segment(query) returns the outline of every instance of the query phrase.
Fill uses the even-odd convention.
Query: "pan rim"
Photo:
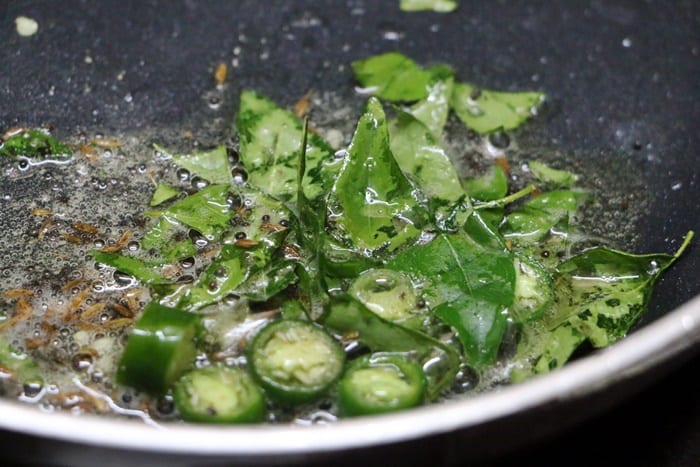
[[[275,425],[239,426],[213,426],[178,424],[163,424],[157,428],[134,420],[110,419],[88,414],[76,416],[67,412],[55,413],[42,412],[33,406],[9,400],[0,400],[0,429],[61,441],[106,448],[167,454],[198,456],[209,455],[266,457],[341,450],[395,443],[458,430],[470,429],[549,404],[563,404],[603,391],[617,383],[633,378],[676,357],[700,347],[700,294],[673,311],[629,335],[614,345],[572,362],[558,370],[512,386],[457,400],[452,400],[393,414],[342,420],[326,425],[304,426]]]

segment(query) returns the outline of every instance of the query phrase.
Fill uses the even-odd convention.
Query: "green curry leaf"
[[[409,111],[414,117],[424,123],[435,138],[440,138],[447,120],[450,108],[450,99],[453,87],[453,79],[451,75],[443,79],[438,79],[427,84],[427,96],[413,105]]]
[[[516,128],[532,116],[544,99],[544,94],[537,92],[502,92],[487,90],[480,90],[471,84],[463,83],[456,83],[454,88],[451,100],[452,107],[459,118],[471,129],[481,134],[490,133],[499,130],[511,130]]]
[[[232,184],[232,174],[229,162],[226,148],[224,145],[220,145],[209,151],[201,151],[186,155],[173,155],[171,152],[156,144],[154,146],[156,150],[164,154],[169,155],[178,166],[187,170],[193,175],[198,176],[212,184]]]
[[[145,234],[141,241],[141,247],[145,250],[151,251],[159,263],[172,263],[178,260],[194,256],[197,252],[196,246],[192,242],[187,235],[187,228],[173,219],[164,215],[159,218],[157,223]]]
[[[251,268],[246,260],[247,253],[243,250],[232,245],[225,245],[214,262],[199,276],[195,284],[183,290],[178,303],[178,308],[193,311],[218,301],[235,291],[238,286],[247,278]]]
[[[455,0],[400,0],[400,9],[407,12],[422,11],[428,10],[443,13],[453,12],[458,6],[458,2]]]
[[[501,230],[504,236],[518,243],[526,244],[540,240],[549,233],[551,229],[560,224],[568,225],[571,218],[576,212],[585,194],[579,191],[567,190],[558,190],[540,194],[531,199],[518,209],[509,214]]]
[[[302,138],[302,124],[291,112],[281,108],[265,97],[250,91],[244,91],[241,95],[239,112],[236,121],[240,142],[240,157],[248,172],[248,182],[268,194],[283,201],[289,201],[295,197],[297,188],[297,174],[300,146]],[[310,200],[315,200],[327,190],[332,183],[339,166],[334,157],[334,150],[317,134],[309,134],[306,152],[306,171],[304,179],[304,192]]]
[[[329,196],[329,217],[334,225],[333,233],[348,240],[355,248],[371,253],[381,248],[393,251],[418,237],[420,233],[418,224],[424,221],[424,213],[413,196],[414,188],[402,172],[390,149],[386,118],[380,102],[375,98],[370,98],[365,112],[360,118],[348,152],[348,156]]]
[[[506,325],[505,309],[513,303],[515,274],[512,254],[506,250],[493,247],[499,243],[494,239],[484,243],[484,238],[475,236],[476,240],[469,236],[441,234],[429,243],[405,251],[387,263],[387,268],[407,272],[423,285],[423,292],[428,304],[442,320],[456,329],[470,363],[478,367],[492,362],[500,345]],[[488,231],[484,230],[479,233],[488,237]]]
[[[28,354],[17,350],[8,342],[6,338],[0,335],[0,371],[7,373],[14,379],[24,385],[41,386],[45,383],[41,371],[35,359]]]
[[[224,231],[233,215],[228,200],[229,185],[210,185],[176,202],[166,209],[163,214],[207,236],[217,237]]]
[[[161,265],[153,265],[134,257],[128,256],[118,253],[104,252],[95,250],[90,253],[97,262],[113,267],[120,272],[128,274],[145,284],[168,284],[174,281],[166,277],[163,273],[163,269]]]
[[[508,191],[508,179],[504,169],[499,166],[494,164],[487,172],[482,175],[465,180],[464,185],[466,190],[472,198],[483,201],[493,201],[505,197]]]
[[[528,166],[537,179],[547,185],[550,185],[557,188],[565,187],[569,187],[575,184],[578,179],[577,175],[569,171],[556,169],[550,167],[542,162],[536,161],[529,161]]]
[[[409,113],[399,111],[398,119],[390,124],[391,150],[402,171],[413,180],[428,198],[428,205],[437,225],[444,230],[454,230],[454,224],[461,224],[469,207],[469,200],[461,184],[460,179],[452,162],[442,147],[438,145],[429,129],[419,120]],[[461,210],[462,216],[458,215]]]
[[[525,329],[525,334],[518,348],[516,358],[520,368],[514,374],[515,379],[522,379],[533,373],[543,373],[563,365],[582,341],[587,340],[595,347],[602,347],[612,344],[625,336],[646,310],[654,282],[684,251],[693,235],[690,231],[681,247],[675,255],[661,254],[636,255],[601,247],[589,250],[562,263],[556,272],[554,285],[555,297],[554,305],[545,315],[539,326]]]
[[[365,91],[383,99],[394,102],[411,102],[426,98],[429,94],[429,85],[437,79],[452,75],[452,70],[445,65],[439,65],[427,70],[421,68],[412,60],[404,55],[396,52],[389,52],[353,62],[352,67],[357,81],[364,87]]]
[[[163,183],[162,182],[157,185],[156,189],[153,194],[150,202],[150,206],[154,207],[164,203],[176,197],[181,193],[179,189]]]
[[[63,159],[69,158],[72,154],[71,149],[65,144],[59,141],[50,134],[47,130],[41,129],[23,129],[20,131],[16,132],[5,140],[0,139],[0,156],[18,157],[17,156]]]

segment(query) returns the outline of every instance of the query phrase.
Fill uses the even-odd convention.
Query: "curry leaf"
[[[170,156],[175,163],[180,167],[188,170],[192,175],[196,175],[204,179],[213,184],[232,184],[231,168],[229,162],[226,147],[222,144],[209,151],[196,152],[192,154],[184,155],[173,155],[171,152],[156,144],[154,146],[157,151]]]
[[[623,338],[646,310],[654,282],[684,251],[693,236],[693,232],[689,232],[682,246],[675,255],[661,254],[636,255],[600,247],[589,250],[562,263],[557,270],[555,278],[555,303],[545,316],[539,327],[527,328],[516,355],[520,368],[513,376],[520,380],[529,373],[542,373],[563,365],[582,341],[587,340],[595,347],[604,347]]]
[[[458,6],[458,2],[455,0],[400,0],[400,10],[408,12],[430,10],[441,13],[446,13],[454,11]]]
[[[175,203],[166,209],[163,214],[207,236],[219,236],[225,229],[233,214],[229,206],[227,198],[229,186],[225,185],[210,185],[193,194]]]
[[[153,194],[150,202],[150,206],[157,206],[166,202],[176,197],[180,194],[180,190],[176,188],[166,184],[162,183],[158,183],[157,187]]]
[[[524,327],[515,357],[510,377],[513,382],[523,381],[537,374],[546,373],[562,366],[568,361],[575,350],[586,340],[586,336],[577,328],[566,322],[546,332],[540,326],[528,326]]]
[[[0,335],[0,371],[7,373],[14,379],[24,385],[37,386],[43,385],[44,381],[41,370],[34,359],[29,355],[14,348],[6,338]]]
[[[417,225],[424,221],[424,213],[413,196],[414,188],[402,172],[390,149],[386,118],[380,102],[375,98],[369,98],[366,110],[359,121],[348,152],[348,156],[329,196],[329,217],[334,226],[333,233],[348,240],[355,247],[369,254],[381,248],[388,251],[393,251],[418,237],[420,233]]]
[[[295,266],[288,262],[275,261],[277,262],[272,262],[262,269],[252,272],[236,291],[236,294],[253,301],[263,302],[268,300],[284,290],[298,280]]]
[[[450,99],[453,87],[453,79],[451,75],[443,79],[438,79],[427,84],[427,96],[423,99],[411,106],[409,113],[425,124],[435,138],[440,138],[446,123],[450,108]]]
[[[407,250],[387,263],[387,268],[406,272],[415,278],[416,282],[424,284],[423,292],[428,304],[437,316],[456,329],[470,363],[478,368],[492,362],[500,345],[506,325],[505,309],[513,303],[515,274],[512,254],[506,250],[494,248],[468,236],[441,234],[429,243]]]
[[[464,184],[466,190],[472,198],[484,201],[490,201],[499,199],[505,197],[508,191],[508,179],[504,170],[498,165],[493,165],[487,172],[482,175],[465,180]]]
[[[410,176],[429,200],[428,204],[438,226],[445,230],[450,230],[450,224],[459,224],[464,221],[465,213],[469,207],[469,202],[453,163],[426,126],[411,114],[399,111],[398,119],[390,124],[391,150],[402,171]],[[458,211],[462,212],[461,218],[455,219],[458,215]]]
[[[584,198],[584,193],[570,190],[559,190],[544,193],[534,197],[518,209],[508,215],[502,229],[504,236],[520,243],[530,243],[541,239],[549,233],[551,229],[561,223],[569,224],[571,217],[575,214],[580,203]]]
[[[189,257],[194,256],[197,251],[196,247],[186,234],[188,229],[177,221],[164,215],[159,218],[158,221],[144,236],[141,241],[141,247],[145,250],[149,250],[156,257],[158,262],[163,263],[172,263],[178,260]]]
[[[438,144],[426,125],[414,116],[408,113],[399,111],[398,119],[391,122],[390,129],[391,142],[390,147],[396,161],[403,172],[412,176],[425,195],[432,198],[439,198],[455,203],[466,197],[454,165],[442,147]]]
[[[551,306],[554,298],[554,293],[551,273],[538,261],[525,255],[516,255],[514,264],[516,273],[515,286],[515,300],[509,312],[515,323],[530,321],[540,318]]]
[[[445,65],[439,65],[426,70],[418,66],[414,61],[402,54],[395,52],[389,52],[353,62],[352,67],[357,81],[364,87],[366,91],[378,97],[394,102],[411,102],[426,98],[429,94],[428,86],[437,79],[447,77],[453,73],[451,69]]]
[[[63,159],[70,157],[72,153],[71,149],[65,144],[59,141],[51,135],[47,130],[41,129],[21,129],[5,139],[0,138],[0,156],[7,156],[14,157],[18,156],[33,157],[41,157]]]
[[[229,221],[229,229],[224,237],[225,242],[236,242],[261,244],[268,253],[277,249],[289,232],[288,226],[291,214],[290,210],[281,202],[255,189],[247,187],[235,187],[228,192],[228,200],[231,204],[232,216]]]
[[[578,179],[577,175],[569,171],[554,169],[543,163],[538,161],[529,161],[528,166],[537,179],[546,184],[558,188],[565,187],[569,187],[575,184]]]
[[[481,134],[490,133],[499,130],[512,130],[519,126],[535,113],[538,107],[544,101],[544,94],[537,92],[502,92],[487,90],[480,90],[471,84],[463,83],[456,83],[454,88],[451,100],[452,107],[459,118],[471,129]]]
[[[362,253],[351,247],[345,247],[341,245],[328,235],[321,235],[322,249],[320,260],[325,275],[337,278],[354,278],[364,271],[380,264],[380,259],[376,257],[363,255]]]
[[[134,257],[128,256],[118,253],[110,253],[95,250],[90,253],[97,262],[113,267],[117,270],[132,276],[141,282],[147,284],[168,284],[173,282],[173,280],[165,277],[163,273],[163,269],[161,265],[153,265]]]
[[[178,302],[178,308],[193,311],[218,301],[235,291],[238,286],[247,278],[250,270],[245,251],[232,245],[225,245],[214,262],[200,275],[196,283],[184,290]]]
[[[328,297],[324,280],[324,262],[321,261],[323,244],[326,208],[324,199],[320,200],[319,210],[321,215],[315,210],[303,189],[306,174],[308,126],[308,120],[304,120],[302,141],[297,170],[296,230],[297,240],[304,254],[298,256],[296,269],[300,286],[298,291],[299,303],[304,305],[307,316],[314,320],[321,316],[327,307]]]
[[[294,198],[297,188],[297,171],[302,133],[302,125],[292,113],[279,107],[267,98],[250,91],[244,91],[241,95],[239,111],[236,122],[240,140],[240,157],[248,172],[248,182],[268,194],[283,201],[288,201]],[[315,200],[329,188],[339,167],[339,163],[334,159],[334,152],[328,143],[316,134],[309,134],[306,152],[306,171],[304,179],[304,192],[309,199]]]

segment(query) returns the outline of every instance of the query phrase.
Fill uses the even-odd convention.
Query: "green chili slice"
[[[293,319],[283,319],[271,323],[261,330],[250,344],[248,361],[253,375],[271,398],[282,404],[293,404],[311,400],[321,395],[338,379],[343,370],[345,357],[344,350],[336,340],[320,327],[309,322]]]
[[[154,394],[162,394],[186,371],[196,356],[194,340],[199,320],[197,315],[174,308],[166,307],[152,301],[146,307],[130,335],[118,366],[116,377],[118,383]]]
[[[205,367],[186,373],[176,384],[174,392],[174,402],[183,419],[190,422],[227,424],[242,423],[254,423],[263,421],[266,413],[266,405],[264,397],[261,391],[247,372],[240,368],[212,367]]]
[[[420,405],[424,400],[427,384],[426,377],[420,364],[402,354],[382,353],[374,353],[359,358],[351,363],[338,384],[339,398],[339,407],[342,414],[350,416],[375,414],[396,411]]]

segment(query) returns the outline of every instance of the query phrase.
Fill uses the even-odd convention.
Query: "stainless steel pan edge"
[[[166,423],[158,428],[133,420],[109,420],[88,415],[77,416],[66,413],[42,413],[35,407],[8,401],[0,401],[0,428],[39,437],[121,450],[193,456],[222,456],[271,459],[275,457],[363,448],[401,442],[438,434],[466,430],[488,423],[498,422],[520,413],[537,411],[543,407],[570,404],[652,371],[662,371],[665,366],[671,367],[697,351],[700,341],[700,295],[616,344],[572,363],[560,370],[523,383],[473,397],[448,402],[392,415],[346,420],[330,425],[301,427],[297,426],[216,427]],[[632,391],[631,385],[627,384],[625,391]]]

